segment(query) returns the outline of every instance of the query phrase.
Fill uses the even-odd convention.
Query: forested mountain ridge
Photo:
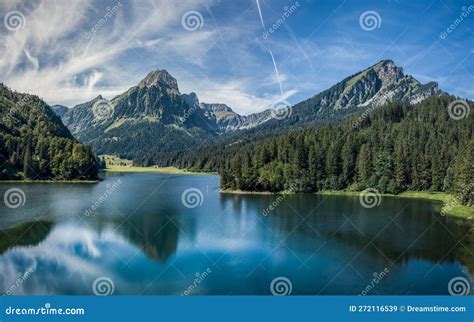
[[[354,119],[349,119],[337,127],[327,126],[318,130],[312,129],[297,131],[269,140],[257,142],[240,147],[238,151],[230,148],[216,156],[214,163],[220,164],[221,183],[222,189],[260,191],[274,191],[291,190],[301,192],[312,192],[331,189],[361,190],[372,187],[383,193],[397,193],[407,190],[424,190],[454,192],[464,201],[473,202],[474,198],[474,134],[474,125],[472,113],[465,118],[457,120],[449,117],[447,107],[456,99],[446,95],[437,95],[413,105],[407,103],[391,102],[367,115],[363,118],[358,118],[359,126],[353,127]],[[468,102],[470,110],[474,103]]]
[[[19,179],[92,180],[98,179],[97,161],[90,148],[78,142],[63,124],[60,119],[46,103],[36,96],[14,92],[0,83],[0,179]]]
[[[137,85],[109,101],[99,96],[91,101],[77,106],[64,113],[63,109],[57,109],[64,123],[80,141],[91,145],[98,154],[114,154],[126,159],[133,160],[136,165],[173,164],[185,155],[207,147],[213,149],[219,141],[226,145],[238,143],[242,140],[257,140],[275,135],[275,128],[282,132],[303,127],[316,127],[332,122],[336,123],[354,114],[360,114],[368,109],[381,105],[390,100],[414,103],[440,92],[436,83],[422,84],[410,76],[404,74],[402,69],[389,60],[384,60],[366,69],[346,78],[337,84],[313,97],[291,107],[289,115],[283,118],[270,109],[247,115],[240,115],[224,104],[200,102],[195,93],[180,94],[177,80],[164,70],[152,71]]]

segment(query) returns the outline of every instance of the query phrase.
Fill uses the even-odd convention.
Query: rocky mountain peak
[[[178,84],[176,79],[172,76],[165,70],[155,70],[148,73],[146,77],[139,83],[138,87],[150,87],[157,86],[163,88],[176,94],[179,94]]]
[[[372,69],[378,76],[380,80],[384,83],[395,81],[403,77],[404,77],[403,68],[399,67],[391,60],[383,60],[378,63],[370,68],[368,69]]]
[[[187,103],[189,107],[193,108],[194,107],[199,107],[200,104],[197,96],[196,93],[192,92],[191,93],[182,95],[183,100]]]
[[[200,105],[203,110],[211,112],[229,112],[233,113],[234,112],[230,107],[225,104],[219,103],[201,103]]]

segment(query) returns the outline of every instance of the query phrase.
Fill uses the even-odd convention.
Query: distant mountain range
[[[86,144],[90,144],[97,154],[117,154],[123,158],[132,159],[138,164],[145,165],[155,164],[164,158],[172,158],[177,153],[186,153],[219,140],[240,140],[242,136],[271,131],[308,126],[313,127],[343,119],[350,115],[361,113],[370,108],[382,105],[389,101],[406,101],[410,103],[417,103],[428,97],[440,93],[437,82],[422,84],[412,77],[403,73],[403,69],[397,66],[390,60],[383,60],[367,69],[348,77],[330,88],[292,107],[286,114],[270,109],[248,115],[240,115],[224,104],[200,102],[195,93],[185,94],[180,93],[177,80],[165,70],[152,71],[137,85],[109,101],[99,96],[90,101],[70,108],[58,105],[52,107],[74,136]]]

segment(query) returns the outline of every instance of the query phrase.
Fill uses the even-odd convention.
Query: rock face
[[[220,103],[202,103],[195,93],[181,94],[176,79],[165,70],[156,70],[151,72],[137,85],[109,101],[99,96],[90,101],[65,110],[63,106],[54,109],[73,134],[82,141],[91,144],[97,153],[118,154],[142,163],[146,162],[146,158],[153,158],[153,153],[173,153],[182,149],[192,150],[198,145],[206,144],[227,133],[251,129],[255,131],[275,128],[284,129],[318,124],[357,113],[361,113],[370,107],[376,107],[392,100],[415,103],[440,92],[436,83],[422,84],[412,77],[403,73],[403,69],[397,66],[390,60],[383,60],[367,69],[348,77],[326,90],[306,100],[291,107],[290,117],[276,118],[270,109],[262,112],[244,116],[233,111],[231,107]],[[142,152],[135,151],[137,142],[143,142]]]
[[[65,106],[61,105],[52,105],[51,108],[57,115],[61,118],[68,112],[69,108]]]
[[[423,85],[411,76],[404,74],[402,68],[397,66],[390,60],[384,60],[365,70],[345,79],[317,96],[320,100],[320,107],[323,109],[348,109],[360,107],[377,106],[382,105],[391,100],[398,101],[407,101],[412,104],[420,101],[435,94],[439,93],[438,84],[434,82]]]

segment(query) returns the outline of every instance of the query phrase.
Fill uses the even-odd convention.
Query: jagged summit
[[[228,105],[221,103],[201,103],[200,105],[202,109],[211,112],[234,112]]]
[[[152,71],[140,82],[138,86],[143,88],[144,87],[148,87],[157,86],[173,91],[171,92],[179,93],[178,84],[176,79],[167,72],[168,71],[164,70],[158,70]]]

